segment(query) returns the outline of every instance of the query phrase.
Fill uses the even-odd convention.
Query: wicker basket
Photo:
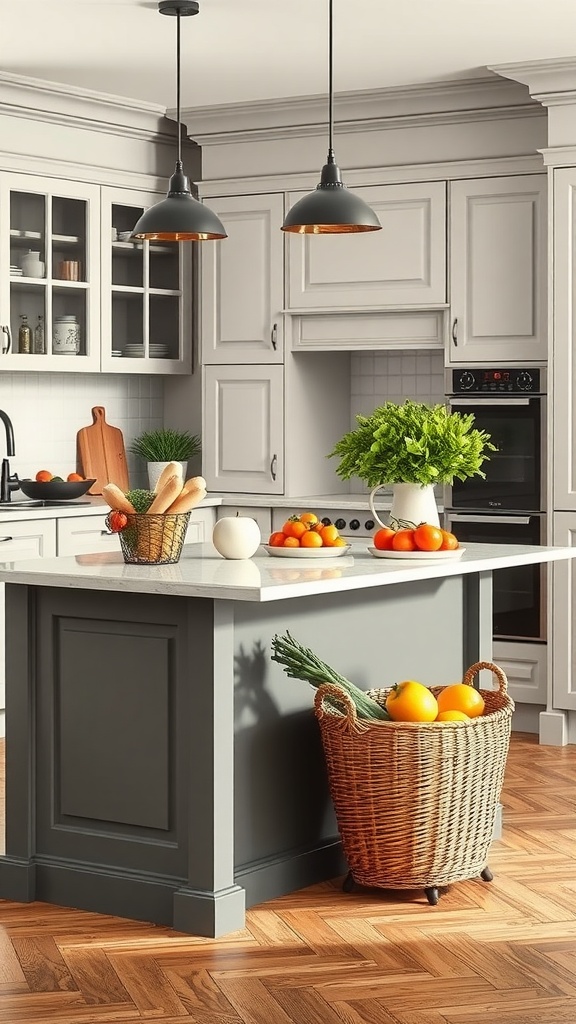
[[[167,564],[179,562],[190,517],[190,512],[170,514],[127,514],[127,524],[119,534],[120,543],[125,563],[136,564]],[[110,529],[110,513],[106,521]]]
[[[485,714],[468,722],[418,723],[358,720],[354,703],[341,689],[325,683],[316,690],[315,703],[327,765],[330,788],[345,853],[353,880],[363,885],[395,889],[436,887],[482,874],[487,880],[492,876],[485,866],[505,770],[514,704],[507,694],[507,679],[501,668],[489,662],[478,662],[468,669],[462,682],[472,686],[476,672],[489,668],[498,681],[498,690],[481,690],[485,703]],[[383,705],[390,690],[369,690],[370,695]],[[334,709],[335,697],[344,714]],[[430,688],[437,695],[443,687]]]

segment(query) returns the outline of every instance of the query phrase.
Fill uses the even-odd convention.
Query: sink
[[[12,509],[35,507],[43,506],[43,502],[39,500],[24,499],[22,500],[0,501],[0,511],[8,511]]]

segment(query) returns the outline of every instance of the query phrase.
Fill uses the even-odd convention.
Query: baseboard
[[[235,883],[244,888],[246,893],[246,907],[251,907],[255,905],[341,875],[348,871],[340,840],[336,838],[327,841],[321,846],[311,850],[287,852],[279,856],[237,867],[235,871]]]

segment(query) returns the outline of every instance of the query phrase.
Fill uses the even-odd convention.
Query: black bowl
[[[53,501],[61,500],[66,501],[77,498],[86,493],[95,482],[95,479],[87,479],[79,481],[54,481],[40,482],[29,479],[24,479],[19,481],[20,488],[25,495],[31,499]]]

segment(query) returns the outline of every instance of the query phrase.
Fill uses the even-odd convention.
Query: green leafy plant
[[[201,442],[199,436],[186,431],[179,431],[169,428],[164,428],[145,432],[133,440],[129,446],[129,451],[149,462],[187,461],[201,452]]]
[[[383,483],[416,483],[421,485],[450,483],[455,478],[462,480],[474,475],[486,477],[481,467],[491,451],[497,450],[488,433],[474,428],[474,415],[451,412],[442,404],[432,406],[408,400],[401,405],[389,402],[375,409],[369,417],[356,416],[358,427],[342,437],[328,457],[340,457],[340,463],[335,472],[343,479],[360,478],[371,488]]]

